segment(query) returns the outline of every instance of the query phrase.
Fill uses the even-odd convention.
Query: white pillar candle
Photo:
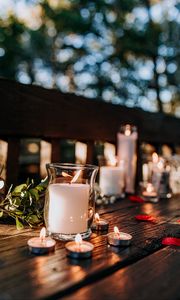
[[[88,228],[88,212],[89,192],[90,188],[89,184],[84,184],[72,183],[68,184],[64,183],[58,183],[54,184],[49,184],[49,206],[48,227],[48,231],[52,233],[73,234],[86,232]]]
[[[123,160],[125,161],[125,169],[126,167],[125,175],[125,179],[126,189],[125,187],[126,192],[130,193],[134,193],[135,181],[136,171],[137,155],[136,151],[137,145],[137,132],[131,132],[131,126],[126,124],[124,133],[119,132],[117,136],[118,140],[118,147],[117,151],[118,157],[118,161]]]
[[[102,166],[100,169],[100,179],[99,186],[100,184],[101,193],[104,195],[120,195],[123,193],[124,187],[124,166],[114,167],[116,166]]]
[[[149,168],[147,163],[144,163],[142,167],[143,178],[143,182],[147,182],[149,178]]]

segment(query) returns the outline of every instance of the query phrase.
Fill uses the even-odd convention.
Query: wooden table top
[[[36,256],[28,252],[27,241],[30,237],[39,235],[39,230],[25,229],[21,231],[16,231],[15,226],[0,224],[0,300],[31,299],[35,300],[40,299],[89,299],[93,300],[102,299],[142,300],[159,299],[163,300],[180,299],[180,288],[179,284],[180,272],[180,247],[170,246],[162,246],[161,242],[163,237],[169,236],[180,237],[180,225],[177,221],[180,217],[180,197],[174,197],[173,199],[167,200],[162,200],[158,203],[154,204],[150,203],[133,203],[126,199],[117,201],[115,204],[100,208],[99,211],[102,216],[110,222],[110,231],[116,224],[123,231],[133,235],[133,241],[131,247],[121,248],[108,247],[106,234],[99,234],[93,233],[89,240],[95,245],[92,259],[74,260],[67,258],[63,242],[57,242],[56,249],[54,253],[42,256]],[[157,223],[143,222],[135,220],[135,215],[144,213],[151,214],[157,218]]]

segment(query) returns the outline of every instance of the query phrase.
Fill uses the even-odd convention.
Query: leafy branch
[[[6,196],[0,202],[0,218],[5,217],[9,217],[14,220],[15,220],[16,226],[18,230],[24,228],[24,225],[28,225],[31,227],[38,226],[43,224],[43,215],[44,201],[45,191],[47,187],[47,178],[41,181],[39,185],[35,185],[33,180],[29,181],[28,179],[26,183],[16,186],[13,190],[13,186],[11,186]]]

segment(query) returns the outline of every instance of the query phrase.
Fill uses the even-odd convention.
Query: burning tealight
[[[109,226],[109,222],[104,219],[100,218],[99,214],[97,213],[96,212],[94,221],[92,225],[92,229],[98,231],[107,231]]]
[[[29,239],[27,243],[30,251],[35,254],[45,254],[54,251],[56,242],[55,240],[49,237],[46,237],[46,231],[45,227],[43,227],[40,232],[40,236]]]
[[[155,190],[154,186],[150,183],[148,183],[145,192],[144,190],[142,194],[145,200],[148,200],[152,202],[156,202],[158,201],[157,192]]]
[[[67,255],[70,257],[75,259],[88,258],[92,256],[92,252],[94,248],[93,244],[89,242],[83,241],[81,235],[82,234],[77,234],[75,238],[75,241],[69,242],[65,245],[67,251]]]
[[[122,232],[121,233],[116,225],[114,228],[114,232],[111,232],[107,235],[108,239],[108,243],[113,246],[128,246],[130,245],[132,240],[132,236],[129,234]]]

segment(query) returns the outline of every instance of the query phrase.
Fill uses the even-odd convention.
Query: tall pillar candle
[[[79,233],[85,232],[87,230],[88,222],[88,210],[89,192],[90,188],[89,184],[67,183],[56,183],[49,185],[49,204],[48,227],[48,231],[52,233],[74,234]]]
[[[118,142],[117,140],[118,150],[117,148],[118,161],[124,160],[125,162],[125,191],[128,193],[134,193],[135,185],[135,180],[137,164],[137,140],[138,136],[137,131],[135,126],[127,125],[121,127],[120,131],[117,136]]]

